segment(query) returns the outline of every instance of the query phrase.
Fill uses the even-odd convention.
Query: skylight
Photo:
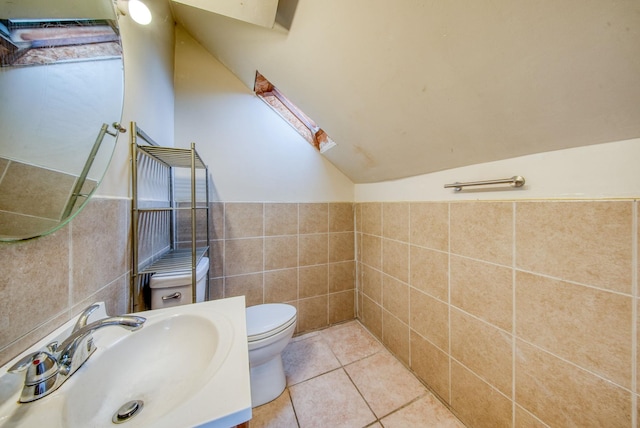
[[[317,124],[295,105],[270,82],[262,75],[257,71],[254,87],[255,94],[264,101],[295,129],[304,138],[313,146],[322,153],[336,145],[336,144]]]

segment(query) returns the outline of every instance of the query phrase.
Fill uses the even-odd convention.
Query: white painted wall
[[[0,127],[3,131],[3,137],[0,143],[0,152],[3,157],[29,164],[77,175],[82,171],[103,123],[111,123],[120,119],[123,86],[122,75],[122,61],[118,56],[108,59],[98,59],[79,61],[68,61],[45,65],[24,67],[8,67],[0,69]],[[114,139],[107,135],[103,140],[103,149],[112,149]]]
[[[550,152],[469,166],[392,181],[355,185],[279,118],[224,66],[209,54],[179,26],[176,31],[174,58],[174,29],[167,5],[159,0],[149,1],[155,20],[147,27],[141,27],[125,17],[120,19],[125,55],[125,104],[122,123],[126,125],[133,120],[162,144],[172,146],[174,134],[176,145],[186,147],[193,140],[210,168],[217,199],[227,201],[315,202],[320,201],[425,201],[561,198],[617,198],[640,197],[640,168],[636,165],[640,155],[640,139],[636,139]],[[128,134],[121,134],[109,171],[97,193],[102,196],[129,197],[129,147]],[[528,181],[523,189],[466,190],[458,194],[442,186],[447,183],[508,177],[521,174]],[[174,59],[175,64],[175,117],[174,112]]]
[[[586,199],[599,198],[640,198],[640,138],[604,144],[556,151],[479,164],[398,180],[369,184],[355,184],[355,202],[386,201],[437,201],[572,198]],[[444,184],[459,182],[478,181],[510,177],[520,175],[526,178],[526,184],[521,188],[512,189],[507,185],[494,187],[490,190],[486,187],[467,188],[459,193],[451,189],[444,189]]]
[[[123,44],[125,76],[125,92],[122,125],[127,128],[127,133],[120,134],[115,151],[105,178],[97,191],[98,196],[121,197],[130,197],[129,132],[129,123],[134,120],[149,135],[163,145],[172,146],[174,133],[174,97],[173,90],[174,56],[174,25],[168,3],[162,0],[148,0],[144,2],[149,7],[153,16],[152,22],[146,26],[142,26],[132,21],[129,16],[119,17],[119,23]]]
[[[335,201],[353,201],[354,184],[350,180],[306,142],[294,129],[281,119],[243,83],[210,54],[179,26],[176,30],[175,135],[176,146],[189,147],[190,142],[194,141],[198,151],[209,166],[214,188],[214,199],[224,201],[318,202]]]

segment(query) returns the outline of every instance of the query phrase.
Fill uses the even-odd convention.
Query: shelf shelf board
[[[171,167],[191,168],[191,158],[192,150],[190,149],[155,146],[138,145],[138,149],[142,152],[154,158]],[[207,168],[203,161],[197,152],[194,149],[195,165],[196,169],[205,169]]]
[[[139,274],[166,273],[190,273],[192,269],[192,252],[190,248],[186,249],[172,250],[166,253],[159,259],[139,271]],[[196,248],[196,267],[209,248],[210,247],[206,246]]]
[[[136,210],[140,212],[148,212],[169,211],[191,210],[191,207],[148,207],[144,208],[137,208]],[[196,210],[200,210],[207,209],[207,207],[203,206],[199,206],[195,207]]]

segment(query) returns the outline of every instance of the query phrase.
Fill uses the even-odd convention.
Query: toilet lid
[[[246,308],[247,335],[249,341],[259,340],[273,335],[287,328],[296,321],[296,308],[287,304],[261,304]]]

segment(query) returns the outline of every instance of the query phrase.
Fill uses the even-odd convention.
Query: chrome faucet
[[[24,403],[34,401],[51,393],[61,386],[66,380],[72,376],[93,353],[96,349],[93,340],[92,333],[101,328],[111,326],[118,326],[133,331],[141,329],[146,319],[138,316],[118,316],[106,318],[87,324],[89,315],[99,307],[98,305],[91,305],[82,312],[71,333],[61,344],[54,342],[47,345],[46,350],[41,350],[26,356],[7,370],[14,373],[26,370],[25,380],[23,390],[19,401]]]

